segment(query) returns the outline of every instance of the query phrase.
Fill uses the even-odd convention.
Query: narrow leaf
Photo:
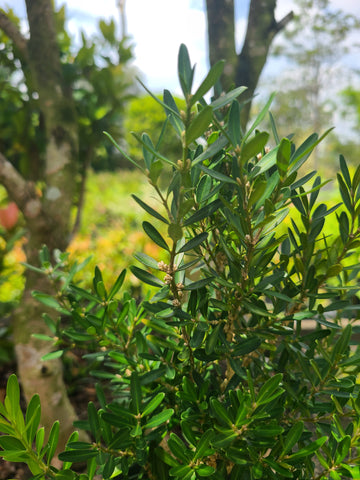
[[[127,155],[125,151],[121,148],[109,133],[104,131],[104,135],[108,138],[118,151],[129,161],[137,168],[143,172],[145,175],[145,171],[144,168],[137,163],[137,162]]]
[[[166,422],[171,418],[174,413],[174,409],[166,409],[154,416],[145,424],[144,428],[155,428]]]
[[[58,444],[60,427],[59,421],[55,421],[51,429],[49,436],[48,443],[47,460],[47,464],[50,465],[51,461],[53,458]]]
[[[212,120],[212,108],[209,106],[204,107],[195,117],[191,123],[186,131],[185,137],[187,145],[191,144],[191,143],[204,134]]]
[[[142,415],[143,417],[153,412],[161,403],[165,396],[165,394],[164,392],[160,392],[152,399],[150,401],[145,407],[143,411],[142,410]]]
[[[220,60],[212,67],[206,77],[200,85],[197,90],[194,94],[190,99],[190,105],[194,105],[198,101],[213,87],[219,78],[223,71],[225,62],[224,60]]]
[[[188,251],[194,249],[206,240],[208,236],[208,233],[204,232],[193,238],[181,247],[177,253],[183,253]]]
[[[148,213],[154,217],[160,220],[164,223],[167,224],[169,223],[164,217],[151,207],[144,202],[139,198],[136,195],[132,194],[133,199]]]
[[[209,448],[210,443],[214,436],[215,435],[213,430],[209,428],[202,436],[197,446],[195,456],[193,457],[193,461],[203,458]]]
[[[162,281],[158,278],[150,273],[135,266],[131,266],[130,269],[131,271],[138,279],[147,284],[156,287],[163,287],[164,285]]]
[[[240,96],[240,94],[244,92],[247,88],[248,87],[240,86],[231,91],[226,94],[221,96],[212,102],[210,105],[212,107],[213,111],[217,110],[231,103]]]
[[[283,451],[282,449],[281,456],[283,456],[289,452],[296,445],[300,438],[302,434],[304,428],[304,424],[301,420],[293,425],[287,434],[284,440]]]
[[[135,371],[131,375],[130,383],[130,387],[132,403],[133,409],[134,409],[136,414],[140,414],[141,404],[141,387],[138,375]]]
[[[168,251],[170,251],[170,250],[167,244],[162,236],[158,231],[153,225],[146,221],[145,220],[142,224],[143,228],[145,232],[150,238],[152,240],[159,246],[164,249]]]

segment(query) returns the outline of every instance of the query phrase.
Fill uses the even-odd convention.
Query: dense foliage
[[[79,170],[81,174],[90,164],[97,169],[110,169],[121,164],[121,160],[111,145],[104,144],[102,131],[106,129],[118,140],[123,134],[123,116],[126,103],[135,93],[133,85],[134,72],[128,65],[132,57],[132,48],[127,37],[119,39],[114,20],[99,20],[98,33],[88,38],[83,31],[81,35],[81,41],[76,44],[66,27],[66,10],[63,6],[55,12],[57,43],[59,47],[62,72],[69,94],[74,95],[77,120],[77,126],[79,137]],[[26,177],[34,178],[42,171],[45,146],[44,121],[40,107],[38,93],[30,75],[29,69],[17,48],[0,28],[0,50],[1,54],[0,73],[0,124],[2,133],[0,141],[0,150],[19,170]],[[9,8],[5,14],[19,27],[20,21]]]
[[[23,419],[19,404],[19,388],[15,375],[9,379],[5,403],[0,405],[1,454],[6,461],[26,461],[36,479],[86,480],[95,478],[144,479],[316,479],[360,478],[360,396],[356,379],[359,372],[359,354],[352,335],[358,331],[358,248],[360,244],[360,165],[352,176],[342,156],[338,181],[342,202],[329,208],[317,199],[323,183],[314,171],[302,177],[298,171],[322,138],[314,134],[297,148],[290,137],[280,139],[271,115],[272,135],[258,129],[269,109],[271,99],[246,133],[239,128],[241,86],[208,104],[203,97],[212,87],[222,72],[222,61],[213,67],[196,92],[192,93],[193,70],[185,47],[181,45],[178,64],[179,78],[186,102],[186,110],[180,112],[170,92],[165,89],[162,104],[181,142],[182,158],[176,161],[161,154],[161,136],[155,147],[148,135],[136,136],[143,146],[145,166],[139,165],[157,194],[160,208],[154,208],[134,194],[134,199],[149,215],[167,227],[168,236],[162,235],[152,220],[142,222],[145,233],[164,253],[163,261],[140,252],[135,255],[141,266],[131,266],[131,272],[157,292],[139,303],[122,288],[126,272],[122,271],[110,288],[105,288],[100,268],[95,269],[92,292],[72,281],[82,264],[67,268],[67,255],[56,251],[54,260],[45,246],[40,253],[41,272],[49,277],[59,291],[56,298],[37,291],[33,296],[59,313],[58,320],[43,316],[54,336],[42,339],[53,342],[55,349],[46,359],[57,357],[76,347],[82,349],[97,382],[98,405],[88,403],[88,420],[76,425],[89,431],[92,442],[79,442],[75,432],[58,458],[64,462],[61,469],[52,466],[60,426],[56,421],[47,440],[40,425],[41,408],[38,396],[34,396]],[[337,216],[338,232],[322,235],[327,216]],[[165,191],[159,187],[162,169],[170,164],[173,175]],[[290,221],[287,233],[277,227],[296,209],[301,219]],[[87,467],[81,475],[72,465],[77,462],[87,462]]]
[[[139,134],[147,133],[155,142],[160,134],[166,118],[166,113],[160,104],[154,101],[151,95],[144,95],[139,97],[134,98],[129,101],[124,122],[124,127],[126,131],[125,138],[128,154],[139,163],[143,162],[143,154],[141,146],[131,133],[135,132]],[[162,141],[162,154],[170,158],[176,158],[181,156],[181,146],[175,131],[169,124]],[[180,110],[185,108],[185,104],[184,100],[175,97],[176,104]]]

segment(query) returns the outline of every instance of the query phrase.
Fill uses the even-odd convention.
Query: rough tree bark
[[[274,15],[277,0],[250,0],[247,28],[245,39],[241,52],[237,54],[235,47],[235,33],[234,0],[206,0],[207,10],[209,57],[211,65],[222,59],[226,61],[223,75],[221,79],[222,88],[227,91],[233,86],[248,86],[247,90],[243,93],[241,99],[246,102],[241,110],[241,124],[244,130],[248,121],[251,107],[251,101],[267,58],[271,44],[276,34],[282,30],[293,17],[293,12],[289,12],[283,19],[277,22]]]
[[[46,147],[41,170],[42,174],[36,179],[45,186],[40,190],[31,182],[23,177],[4,156],[0,153],[0,182],[6,187],[9,197],[17,204],[25,219],[27,232],[27,242],[25,248],[28,263],[35,265],[38,263],[38,252],[42,245],[46,244],[51,252],[56,248],[63,250],[68,246],[71,231],[70,214],[75,189],[76,167],[78,152],[78,143],[76,118],[72,97],[65,94],[55,30],[53,9],[51,0],[26,0],[27,14],[30,34],[29,39],[25,38],[17,28],[4,14],[0,14],[0,27],[14,43],[21,55],[23,64],[29,69],[32,83],[30,93],[33,89],[37,92],[43,122],[46,141]],[[27,401],[35,393],[40,393],[42,408],[42,423],[48,430],[54,420],[59,419],[61,424],[59,448],[63,448],[69,435],[73,430],[73,422],[77,417],[67,397],[61,373],[61,365],[60,361],[42,362],[41,357],[49,351],[49,345],[32,337],[33,333],[46,333],[46,327],[41,317],[45,308],[32,298],[31,291],[36,290],[51,292],[51,286],[46,279],[30,271],[26,271],[26,280],[24,296],[13,316],[13,331],[19,376]]]

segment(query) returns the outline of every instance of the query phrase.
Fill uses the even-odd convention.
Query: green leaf
[[[130,269],[131,271],[138,279],[147,284],[156,287],[163,287],[164,285],[162,281],[158,278],[152,274],[135,266],[131,266]]]
[[[259,114],[247,132],[243,139],[243,142],[245,142],[253,132],[256,128],[262,121],[265,117],[275,96],[275,93],[272,93],[268,101],[260,112]]]
[[[338,172],[337,177],[341,196],[344,203],[348,211],[351,213],[353,209],[350,194],[345,182],[344,181],[341,175]]]
[[[99,429],[100,431],[100,425],[98,415],[95,407],[93,403],[93,402],[90,401],[87,408],[89,424],[90,426],[90,430],[93,437],[98,441],[100,440]]]
[[[185,445],[175,433],[170,433],[170,436],[168,442],[168,446],[173,455],[185,463],[187,463],[190,459]]]
[[[208,128],[208,127],[212,120],[212,109],[210,106],[206,106],[197,114],[190,124],[186,132],[185,136],[186,144],[189,145],[198,138],[202,136]]]
[[[216,471],[214,467],[207,465],[201,465],[196,468],[196,474],[201,477],[206,477],[208,478]]]
[[[122,286],[126,275],[126,269],[124,269],[119,275],[116,280],[114,284],[112,286],[109,292],[108,298],[109,302],[118,292]]]
[[[229,416],[226,410],[219,401],[215,398],[211,398],[210,401],[211,406],[215,416],[218,421],[225,424],[227,426],[233,427],[232,426],[233,422]]]
[[[277,146],[264,155],[256,164],[255,166],[250,173],[250,177],[253,178],[267,171],[276,164],[276,162],[277,152],[279,147]]]
[[[36,433],[35,443],[35,447],[37,452],[41,452],[44,443],[45,437],[45,431],[44,427],[41,427]]]
[[[177,242],[182,239],[183,235],[182,228],[178,223],[171,223],[168,228],[168,233],[169,237],[174,241],[172,242]]]
[[[335,464],[338,465],[342,462],[349,453],[349,452],[351,445],[351,438],[349,435],[345,435],[338,444],[335,453]]]
[[[86,461],[98,455],[98,451],[96,450],[84,449],[82,450],[67,450],[63,452],[61,452],[58,456],[59,460],[63,461],[64,462],[81,462]]]
[[[354,174],[353,179],[353,188],[354,192],[355,192],[360,184],[360,164],[359,164]]]
[[[192,166],[197,165],[197,164],[202,162],[207,159],[214,156],[220,151],[228,144],[228,140],[225,136],[221,136],[213,143],[202,153],[198,156],[192,161]]]
[[[150,179],[150,184],[156,185],[158,182],[160,176],[164,168],[164,167],[163,163],[159,160],[155,160],[151,165],[148,173],[147,174],[149,181]],[[161,144],[159,138],[159,145]]]
[[[293,478],[293,474],[291,471],[291,466],[288,465],[283,463],[281,464],[277,461],[272,460],[270,457],[267,457],[262,460],[267,464],[276,472],[280,475],[282,476],[278,478],[286,477],[284,478]]]
[[[140,414],[141,404],[141,387],[139,379],[137,372],[133,372],[131,375],[130,384],[130,388],[132,404],[134,410],[136,414]]]
[[[256,156],[257,154],[262,152],[265,146],[268,141],[269,135],[267,132],[261,132],[257,134],[247,142],[242,144],[241,153],[241,161],[244,163],[250,159]]]
[[[208,233],[204,232],[196,236],[182,246],[177,253],[184,253],[190,250],[194,249],[206,240],[208,236]]]
[[[135,259],[136,259],[141,263],[147,267],[153,268],[154,269],[159,270],[158,265],[159,262],[144,253],[138,252],[133,255]]]
[[[231,105],[229,114],[228,127],[228,133],[231,139],[232,144],[234,148],[241,144],[240,110],[239,101],[234,100]]]
[[[349,171],[345,160],[344,156],[340,154],[340,159],[339,157],[340,163],[340,169],[346,184],[349,190],[352,188],[352,184]]]
[[[323,436],[298,451],[291,455],[287,457],[286,461],[290,463],[296,462],[301,458],[307,457],[314,453],[315,452],[327,441],[328,437],[324,436]]]
[[[250,207],[256,204],[263,196],[266,191],[269,184],[269,181],[259,181],[261,182],[256,182],[248,200],[248,206]],[[266,196],[264,196],[265,200]]]
[[[162,236],[158,231],[153,225],[146,221],[145,220],[142,224],[143,228],[145,232],[150,238],[152,240],[159,246],[164,249],[168,251],[170,251],[170,250],[167,244]]]
[[[279,387],[280,383],[282,380],[282,374],[278,373],[268,379],[261,388],[258,394],[256,401],[256,405],[259,406],[268,403],[283,393],[283,389]]]
[[[182,465],[177,467],[172,467],[169,472],[171,476],[174,476],[183,480],[187,480],[191,478],[193,474],[193,470],[190,466],[186,465]]]
[[[64,352],[64,350],[57,350],[44,355],[42,358],[43,361],[46,361],[55,359],[60,358],[63,356]]]
[[[47,463],[49,466],[53,458],[58,444],[60,427],[59,421],[55,421],[53,425],[52,426],[47,444],[48,444],[47,457]]]
[[[220,181],[224,183],[229,183],[237,185],[237,182],[232,178],[217,171],[216,170],[207,168],[203,166],[200,166],[200,169],[204,172],[206,173],[213,178]]]
[[[169,224],[169,222],[160,214],[151,207],[144,202],[139,198],[136,195],[132,194],[133,199],[148,213],[159,220],[166,224]]]
[[[256,337],[249,337],[245,339],[241,339],[238,343],[234,348],[232,352],[233,356],[242,356],[247,354],[257,349],[261,344],[262,343],[260,338]]]
[[[213,430],[209,429],[204,433],[200,439],[198,444],[196,447],[196,452],[193,458],[194,462],[204,457],[207,453],[211,441],[214,437],[215,435]]]
[[[20,408],[20,390],[18,381],[16,375],[12,374],[9,378],[7,383],[6,392],[6,406],[9,411],[8,413],[13,413],[17,412]],[[13,419],[13,416],[10,417]]]
[[[222,206],[222,203],[220,199],[217,199],[203,207],[191,216],[185,220],[184,225],[185,226],[189,226],[200,221],[201,220],[211,215]]]
[[[144,168],[137,163],[137,162],[127,155],[125,151],[121,148],[109,133],[104,131],[104,134],[111,142],[120,153],[137,168],[145,174],[145,172]]]
[[[178,76],[181,88],[186,99],[191,93],[194,71],[191,66],[189,55],[187,48],[184,44],[181,44],[179,49],[178,58]]]
[[[224,95],[222,95],[212,102],[210,105],[211,106],[213,111],[217,110],[229,104],[229,105],[243,93],[247,88],[248,87],[241,86],[232,90]]]
[[[300,438],[302,434],[304,427],[304,422],[300,421],[299,421],[292,426],[286,436],[284,440],[283,447],[283,449],[281,453],[281,456],[283,456],[289,452],[296,445]]]
[[[225,62],[224,60],[220,60],[212,67],[206,77],[200,85],[195,93],[191,96],[190,101],[190,106],[194,105],[198,101],[212,88],[220,77],[223,71]]]
[[[19,451],[19,452],[23,452],[27,449],[19,439],[12,436],[5,435],[1,435],[0,438],[0,447],[5,450],[9,450],[14,452]],[[0,456],[2,453],[4,452],[0,452]]]
[[[177,106],[170,92],[165,89],[163,95],[164,105],[165,112],[170,122],[179,136],[180,138],[184,129],[184,124],[181,119],[179,111]]]
[[[152,148],[150,149],[154,150],[154,146],[151,140],[151,139],[147,133],[142,133],[141,138],[143,142],[143,155],[146,168],[150,171],[151,166],[155,159],[154,154],[150,153],[147,147],[145,146]]]
[[[254,435],[258,438],[262,439],[270,437],[275,437],[283,433],[284,429],[279,425],[257,425],[252,431]]]
[[[218,340],[221,325],[219,324],[218,324],[207,337],[205,347],[205,352],[208,356],[209,355],[213,352]]]
[[[213,281],[215,277],[208,277],[185,285],[184,290],[194,290],[202,288],[208,285],[209,284]]]
[[[150,418],[148,422],[145,424],[143,428],[155,428],[162,424],[166,422],[171,418],[174,413],[174,409],[166,409],[164,410],[158,414]]]
[[[326,273],[326,277],[328,278],[337,276],[343,269],[343,265],[339,264],[335,264],[330,266]]]
[[[280,143],[277,153],[276,161],[279,173],[282,178],[286,175],[288,168],[290,160],[291,154],[291,143],[287,138],[283,138]]]
[[[36,291],[32,291],[32,296],[37,300],[46,306],[56,310],[56,311],[68,313],[67,311],[62,308],[57,300],[52,296],[41,292]]]
[[[277,145],[280,143],[280,139],[278,133],[275,121],[273,116],[271,112],[269,110],[269,115],[270,123],[272,131],[275,141]]]
[[[86,290],[79,287],[75,285],[71,284],[69,286],[70,291],[79,295],[82,299],[86,299],[92,302],[99,303],[97,304],[102,303],[102,299],[92,294]]]
[[[165,393],[163,392],[159,392],[155,397],[150,400],[150,401],[145,407],[142,412],[142,417],[143,417],[153,412],[161,403],[165,396]]]
[[[140,143],[151,153],[157,158],[165,163],[166,163],[172,166],[175,166],[175,163],[166,157],[162,155],[150,145],[143,140],[142,137],[135,132],[131,132],[131,133],[134,137]],[[146,174],[145,170],[143,172]]]
[[[329,128],[319,139],[317,134],[313,134],[308,137],[292,155],[290,161],[290,166],[289,175],[295,171],[299,170],[299,169],[307,159],[311,153],[314,148],[331,132],[332,128]]]
[[[125,409],[121,409],[117,408],[115,413],[102,413],[101,418],[103,420],[110,425],[122,428],[127,427],[125,428],[133,427],[135,422],[135,418],[133,414]]]
[[[106,480],[110,478],[113,473],[115,469],[115,460],[113,455],[110,455],[107,460],[104,466],[103,472],[102,476],[103,475],[104,480]]]

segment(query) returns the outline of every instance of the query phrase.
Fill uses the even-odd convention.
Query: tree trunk
[[[237,56],[235,48],[235,31],[234,8],[234,0],[226,0],[222,1],[216,0],[206,0],[207,10],[208,40],[210,65],[213,65],[220,60],[226,61],[221,79],[221,85],[223,90],[227,92],[235,85],[235,81],[237,60]]]
[[[37,92],[44,125],[44,135],[46,139],[46,149],[43,159],[42,177],[36,179],[43,185],[41,192],[30,182],[21,176],[4,156],[0,154],[0,180],[7,190],[10,198],[15,201],[24,215],[27,231],[27,242],[25,248],[28,264],[38,264],[38,251],[44,243],[52,253],[55,248],[65,250],[69,242],[71,229],[70,222],[70,215],[75,189],[76,167],[78,159],[78,137],[75,111],[72,98],[64,92],[60,58],[56,40],[52,0],[26,0],[30,37],[25,46],[21,34],[13,24],[11,28],[0,17],[0,26],[22,50],[24,61],[28,66],[31,73],[32,88]],[[47,279],[31,271],[27,271],[25,289],[22,301],[13,316],[13,330],[19,377],[27,402],[36,392],[40,395],[42,410],[42,422],[48,434],[52,424],[57,418],[61,422],[59,450],[63,450],[68,437],[73,430],[73,422],[76,418],[75,412],[68,399],[62,376],[62,365],[60,360],[42,361],[42,356],[51,350],[50,344],[33,338],[32,333],[48,333],[42,317],[45,308],[30,296],[33,290],[55,294]]]
[[[250,0],[247,29],[243,46],[240,55],[235,52],[235,31],[234,0],[207,0],[208,37],[209,45],[209,57],[211,65],[222,59],[226,60],[222,81],[222,88],[226,91],[233,86],[245,86],[249,88],[241,95],[241,100],[245,102],[241,111],[241,125],[244,130],[249,118],[252,100],[254,93],[267,58],[272,41],[276,34],[284,28],[293,16],[292,11],[277,23],[274,14],[277,0]]]

